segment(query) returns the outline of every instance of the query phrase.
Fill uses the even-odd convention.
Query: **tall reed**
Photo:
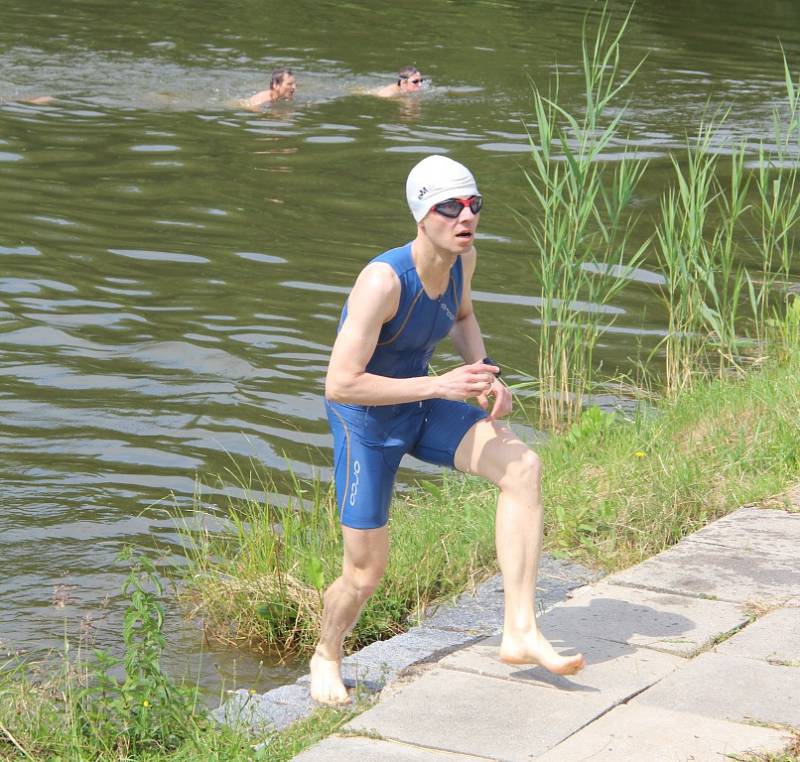
[[[776,108],[773,113],[773,145],[767,148],[762,141],[759,147],[757,167],[754,173],[757,196],[755,245],[761,260],[761,267],[757,280],[750,280],[751,302],[754,307],[753,319],[756,337],[760,340],[764,339],[767,325],[787,304],[797,241],[793,235],[800,218],[800,168],[797,163],[800,152],[800,78],[795,85],[785,53],[783,58],[784,78],[787,96],[786,109],[782,112]]]
[[[592,41],[584,19],[581,49],[585,103],[580,118],[559,105],[560,80],[557,74],[547,96],[534,86],[530,168],[526,173],[533,208],[523,221],[534,247],[533,268],[541,293],[541,325],[539,334],[537,382],[540,424],[553,429],[575,421],[600,379],[594,352],[602,335],[613,320],[612,304],[626,285],[626,274],[647,256],[657,263],[665,279],[659,293],[666,310],[666,336],[647,359],[643,372],[648,385],[662,387],[670,397],[691,386],[696,378],[725,375],[769,354],[770,325],[783,319],[793,287],[797,227],[800,220],[800,79],[795,83],[784,55],[787,103],[775,112],[773,142],[761,142],[755,163],[746,143],[731,145],[720,139],[727,114],[704,120],[682,156],[671,155],[672,181],[662,194],[651,234],[640,225],[640,217],[631,211],[631,200],[648,166],[623,152],[616,162],[608,161],[609,148],[620,140],[625,104],[609,115],[612,102],[628,86],[642,62],[625,75],[620,70],[620,46],[631,12],[614,32],[606,8],[602,9]]]
[[[535,123],[530,137],[532,169],[525,174],[532,193],[533,211],[522,219],[536,250],[532,265],[541,291],[541,324],[538,355],[538,391],[540,424],[553,428],[578,416],[585,398],[593,392],[595,373],[594,351],[605,328],[613,319],[607,306],[626,285],[626,274],[640,262],[647,246],[643,245],[628,255],[635,221],[629,206],[646,165],[623,152],[612,170],[600,157],[616,139],[625,109],[619,107],[615,117],[608,118],[609,107],[631,80],[641,63],[626,75],[621,74],[620,43],[629,15],[615,33],[605,9],[601,14],[594,41],[590,42],[585,20],[582,37],[582,61],[586,103],[581,117],[569,112],[558,103],[560,81],[557,74],[547,97],[534,85],[533,96]]]
[[[674,185],[661,196],[660,219],[656,224],[656,256],[666,280],[662,293],[668,316],[668,332],[662,344],[665,354],[664,386],[671,397],[691,385],[695,376],[722,375],[772,352],[770,324],[782,321],[787,309],[795,258],[796,231],[800,218],[800,182],[797,141],[800,136],[799,97],[784,59],[789,114],[775,114],[774,142],[769,148],[761,141],[754,168],[747,168],[745,143],[736,147],[724,158],[722,151],[728,147],[717,144],[721,121],[702,124],[682,163],[673,155]],[[727,172],[729,183],[721,179]]]
[[[656,256],[665,278],[662,296],[667,308],[668,330],[663,343],[665,354],[665,385],[668,395],[672,396],[691,385],[694,375],[706,375],[711,369],[723,375],[728,367],[739,367],[742,342],[737,332],[747,277],[741,258],[739,240],[742,217],[748,209],[747,198],[751,178],[744,173],[744,145],[732,152],[730,162],[730,182],[727,187],[719,178],[720,155],[712,147],[717,130],[713,122],[701,125],[696,140],[688,146],[684,164],[672,157],[675,185],[664,193],[660,202],[661,219],[656,225]]]

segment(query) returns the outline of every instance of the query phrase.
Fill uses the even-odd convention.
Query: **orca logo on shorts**
[[[353,481],[351,485],[349,500],[350,505],[354,507],[359,485],[359,476],[361,468],[359,460],[355,460],[353,464]]]

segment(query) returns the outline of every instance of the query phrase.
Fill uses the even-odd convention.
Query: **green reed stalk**
[[[533,266],[541,291],[541,323],[538,358],[539,415],[541,424],[554,428],[577,417],[595,384],[594,351],[605,327],[605,308],[626,285],[626,274],[641,261],[645,245],[626,258],[632,224],[628,207],[646,165],[623,154],[614,171],[599,159],[617,135],[624,107],[610,121],[604,117],[613,99],[629,84],[639,66],[623,77],[620,72],[620,41],[628,23],[629,15],[614,34],[611,29],[611,19],[603,9],[592,44],[584,20],[582,50],[585,91],[585,111],[580,119],[558,105],[559,78],[555,79],[548,97],[534,86],[534,130],[530,136],[532,169],[525,174],[531,191],[534,210],[524,221],[536,251]]]
[[[800,170],[797,163],[800,150],[800,82],[794,84],[785,53],[783,59],[788,112],[783,114],[776,109],[773,114],[774,147],[768,151],[763,144],[759,147],[758,166],[755,172],[755,183],[758,201],[754,206],[756,221],[755,245],[762,262],[757,282],[749,281],[753,312],[754,332],[757,340],[762,343],[767,336],[769,323],[778,317],[787,304],[776,305],[776,301],[786,302],[789,296],[787,289],[792,276],[796,245],[793,235],[800,218]],[[776,291],[785,297],[777,301]]]
[[[668,334],[657,350],[664,346],[666,357],[664,386],[669,397],[692,385],[694,376],[714,372],[723,374],[731,367],[740,368],[743,341],[738,332],[748,275],[741,262],[742,252],[738,242],[743,218],[749,207],[747,202],[751,178],[744,171],[745,147],[741,146],[730,155],[730,183],[726,186],[719,178],[720,156],[711,149],[718,130],[712,122],[700,126],[696,141],[687,148],[685,166],[672,156],[675,185],[661,197],[661,218],[656,227],[656,256],[667,280],[661,294],[668,313]]]

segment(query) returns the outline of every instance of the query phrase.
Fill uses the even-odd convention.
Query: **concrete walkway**
[[[495,635],[461,647],[437,661],[412,667],[385,688],[374,706],[351,721],[340,735],[330,737],[294,758],[299,762],[465,762],[483,760],[574,762],[578,760],[637,762],[722,760],[749,752],[778,752],[790,742],[790,729],[800,727],[800,497],[797,493],[785,509],[743,508],[713,523],[664,552],[636,566],[575,590],[569,599],[553,606],[539,618],[543,632],[559,649],[577,648],[587,657],[587,668],[570,678],[554,677],[541,669],[504,665],[497,660],[499,638]]]

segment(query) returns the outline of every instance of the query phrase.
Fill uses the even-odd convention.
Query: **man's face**
[[[401,90],[411,92],[421,90],[424,79],[421,74],[417,71],[405,78],[401,78],[400,85]]]
[[[461,209],[457,218],[449,218],[437,212],[435,208],[431,209],[422,220],[420,224],[424,232],[436,248],[446,251],[453,255],[461,254],[470,250],[474,243],[475,234],[479,220],[480,212],[474,214],[467,203]],[[464,197],[463,201],[469,201],[468,197]]]
[[[293,75],[286,75],[283,79],[275,88],[275,93],[277,98],[286,99],[292,99],[296,89],[295,78]]]

